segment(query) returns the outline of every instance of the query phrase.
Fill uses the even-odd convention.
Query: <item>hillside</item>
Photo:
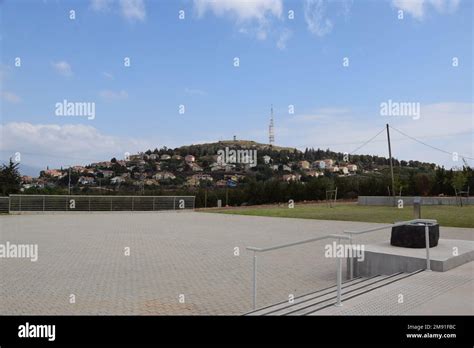
[[[218,142],[198,144],[193,144],[179,147],[177,150],[182,151],[191,151],[192,149],[203,148],[212,149],[216,153],[218,149],[221,149],[226,147],[238,149],[255,149],[259,151],[267,150],[278,151],[276,152],[286,151],[290,153],[294,153],[301,152],[295,148],[289,147],[283,147],[279,146],[260,143],[250,140],[223,140]]]
[[[325,199],[326,190],[338,187],[338,197],[351,199],[360,195],[385,195],[391,190],[390,161],[386,157],[371,155],[350,155],[328,150],[308,148],[303,151],[290,147],[273,146],[248,140],[224,140],[211,143],[193,144],[172,149],[164,147],[133,154],[122,159],[116,158],[83,166],[79,165],[66,168],[42,170],[39,178],[23,176],[21,190],[26,193],[60,193],[70,192],[84,194],[89,193],[158,195],[176,193],[198,196],[202,203],[204,192],[210,192],[210,200],[215,200],[225,194],[226,199],[235,204],[260,204],[292,200],[310,200]],[[441,168],[432,163],[393,159],[395,180],[395,192],[411,195],[454,195],[454,182],[461,190],[466,186],[474,186],[472,171],[468,168],[458,172]]]

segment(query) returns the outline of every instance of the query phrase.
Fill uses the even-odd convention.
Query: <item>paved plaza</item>
[[[246,246],[265,247],[335,233],[342,233],[344,229],[361,229],[379,224],[366,223],[259,217],[191,212],[113,212],[107,213],[73,213],[6,215],[0,216],[0,243],[38,244],[38,260],[14,258],[0,258],[0,314],[58,315],[63,314],[160,315],[237,315],[252,310],[252,253],[245,250]],[[287,300],[290,293],[296,296],[334,285],[336,281],[336,260],[324,258],[324,246],[332,240],[315,242],[260,254],[258,261],[258,307]],[[474,240],[473,229],[441,227],[441,238]],[[387,240],[391,232],[387,230],[357,236],[357,244]],[[241,253],[235,256],[236,246]]]

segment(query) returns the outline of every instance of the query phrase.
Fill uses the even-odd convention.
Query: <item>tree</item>
[[[20,191],[21,183],[21,178],[18,167],[20,163],[14,163],[10,157],[8,165],[3,164],[0,170],[0,182],[2,195],[6,195],[18,193]]]
[[[430,195],[429,194],[432,188],[434,181],[432,177],[431,176],[424,173],[418,173],[414,176],[415,188],[416,192],[421,195],[424,196]]]
[[[453,187],[457,192],[462,191],[468,179],[467,176],[464,171],[455,171],[451,180],[451,184]]]

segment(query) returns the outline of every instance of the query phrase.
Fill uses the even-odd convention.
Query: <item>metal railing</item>
[[[351,246],[353,241],[353,235],[358,235],[362,234],[400,226],[411,224],[425,224],[426,261],[426,270],[430,271],[431,269],[430,263],[429,230],[429,226],[437,223],[437,220],[429,219],[414,219],[412,220],[399,222],[392,224],[385,225],[361,230],[344,230],[344,233],[348,234]],[[349,279],[353,279],[353,264],[354,260],[353,258],[349,258]]]
[[[264,248],[250,247],[246,247],[246,249],[253,252],[253,306],[254,311],[257,305],[257,254],[261,252],[261,253],[275,250],[307,243],[318,241],[326,239],[338,239],[338,244],[342,238],[348,240],[351,238],[344,235],[331,234],[299,241],[290,243],[282,244],[270,247]],[[342,273],[342,258],[337,256],[337,267],[336,271],[337,275],[337,299],[336,306],[341,306]]]
[[[9,196],[9,204],[8,208],[9,212],[20,212],[71,211],[146,211],[177,210],[194,209],[195,205],[195,196],[108,196],[86,195],[18,195],[14,194]]]
[[[0,197],[0,213],[8,213],[9,211],[9,198],[7,197]]]

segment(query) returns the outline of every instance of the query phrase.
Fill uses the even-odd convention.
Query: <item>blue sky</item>
[[[236,138],[268,142],[269,105],[274,104],[276,145],[301,147],[321,147],[349,153],[379,131],[387,122],[406,133],[442,149],[473,157],[473,6],[472,1],[440,0],[335,1],[231,0],[212,1],[130,0],[61,1],[3,0],[1,4],[1,49],[0,74],[2,90],[0,151],[3,160],[20,151],[23,164],[38,167],[85,163],[165,145],[169,147]],[[394,157],[436,162],[449,167],[461,165],[450,156],[415,143],[398,134],[393,134]],[[96,118],[55,116],[55,104],[64,100],[75,102],[94,102],[96,109]],[[380,115],[380,103],[387,101],[420,103],[420,118]],[[357,152],[387,155],[383,134]],[[124,67],[124,57],[130,57],[131,67]],[[178,114],[179,105],[185,105],[185,114]],[[288,105],[294,105],[295,114],[288,114]],[[240,67],[233,66],[235,56],[240,59]],[[185,11],[185,19],[178,19],[180,9]],[[16,57],[21,58],[21,67],[14,66]],[[349,66],[343,67],[343,57],[349,58]],[[453,67],[453,57],[458,58],[459,66]],[[70,19],[70,10],[75,10],[75,19]],[[289,19],[289,11],[294,11],[294,19]]]

